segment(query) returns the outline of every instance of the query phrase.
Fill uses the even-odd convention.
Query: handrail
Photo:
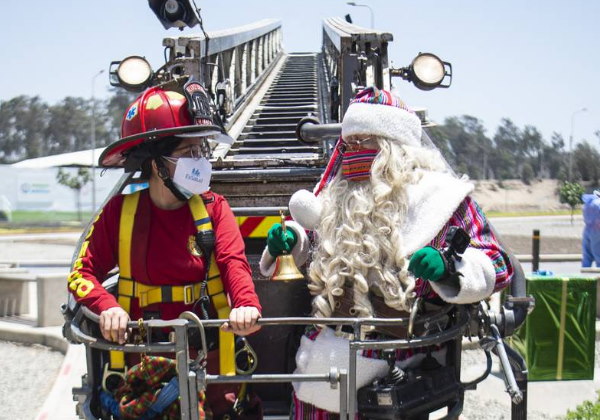
[[[373,29],[364,28],[347,22],[341,18],[337,17],[324,19],[323,28],[332,42],[337,48],[339,52],[343,52],[343,48],[348,46],[348,41],[355,42],[361,41],[366,42],[377,42],[384,41],[389,42],[393,41],[393,34],[388,32],[380,31]]]
[[[282,53],[282,42],[281,21],[274,19],[265,19],[246,25],[212,32],[205,34],[163,38],[163,45],[167,48],[169,61],[166,66],[171,69],[179,68],[178,74],[192,76],[204,84],[215,98],[221,115],[226,120],[234,120],[239,116],[242,106],[257,86],[264,80],[264,76],[272,70],[273,66]]]
[[[253,40],[271,32],[281,28],[281,21],[276,19],[265,19],[248,24],[222,30],[212,31],[208,33],[209,38],[208,49],[206,49],[206,38],[203,34],[197,35],[180,36],[176,38],[172,37],[165,38],[162,45],[169,44],[170,45],[176,41],[179,46],[186,48],[192,48],[200,57],[208,56],[223,52]]]
[[[257,322],[258,325],[338,325],[342,326],[347,325],[354,325],[358,328],[365,326],[408,326],[410,321],[409,317],[391,318],[360,318],[346,317],[342,318],[312,317],[277,317],[273,318],[260,318]],[[448,304],[433,312],[425,316],[417,316],[414,321],[416,325],[433,323],[448,314],[455,305]],[[143,326],[150,328],[159,328],[176,325],[182,325],[188,322],[180,319],[167,321],[158,319],[143,320]],[[200,321],[203,327],[216,328],[229,321],[226,319],[209,319]],[[99,323],[99,316],[83,305],[81,309],[84,316],[94,322]],[[129,328],[137,328],[139,324],[137,322],[130,321],[127,326]]]
[[[322,49],[330,91],[330,106],[331,112],[330,119],[333,123],[341,121],[351,99],[359,88],[372,85],[386,89],[391,89],[389,71],[387,45],[393,40],[393,35],[387,32],[364,28],[347,22],[340,18],[324,18]]]

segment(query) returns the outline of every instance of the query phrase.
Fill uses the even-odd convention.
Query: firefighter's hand
[[[448,275],[448,269],[444,257],[440,251],[433,247],[427,246],[415,252],[411,257],[408,269],[415,277],[421,278],[430,281],[436,282],[444,278]]]
[[[227,332],[232,332],[237,335],[242,336],[248,335],[258,331],[261,327],[256,324],[261,315],[256,307],[246,307],[242,306],[231,310],[229,317],[229,322],[224,323],[221,328]]]
[[[113,307],[101,312],[99,322],[100,329],[103,336],[106,340],[123,344],[125,343],[127,336],[127,323],[131,320],[128,314],[122,307]]]
[[[296,232],[292,229],[286,229],[285,235],[281,223],[276,223],[269,229],[267,237],[267,245],[269,254],[273,257],[276,257],[285,253],[289,254],[296,244],[298,239]]]

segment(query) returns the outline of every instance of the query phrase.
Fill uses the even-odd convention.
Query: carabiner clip
[[[204,366],[207,356],[208,351],[205,332],[204,327],[201,321],[198,316],[194,313],[190,311],[186,311],[181,313],[179,317],[181,319],[185,319],[194,323],[198,326],[200,332],[201,342],[201,349],[198,350],[197,356],[194,362],[201,366]]]
[[[256,353],[250,345],[245,337],[238,338],[243,342],[243,346],[235,353],[236,369],[236,373],[240,375],[248,375],[252,374],[255,370],[257,366],[258,360]],[[248,368],[244,370],[239,367],[237,363],[238,356],[243,354],[244,352],[247,353]]]

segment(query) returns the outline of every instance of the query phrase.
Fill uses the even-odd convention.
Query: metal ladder
[[[319,88],[318,66],[320,58],[317,53],[290,53],[278,74],[237,140],[227,155],[237,160],[244,160],[272,158],[287,158],[291,157],[303,159],[317,159],[323,156],[321,145],[306,145],[299,142],[296,138],[296,124],[304,117],[311,115],[319,118]]]

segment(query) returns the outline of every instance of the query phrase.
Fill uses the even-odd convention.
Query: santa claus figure
[[[313,314],[317,317],[403,317],[409,312],[416,296],[433,305],[446,302],[461,304],[478,302],[509,284],[512,273],[508,258],[496,240],[482,211],[469,195],[475,186],[466,179],[453,175],[435,147],[422,144],[421,120],[401,101],[388,91],[369,88],[360,92],[350,104],[342,121],[342,133],[320,182],[312,193],[303,189],[292,196],[289,206],[294,222],[288,223],[285,231],[278,224],[270,230],[260,266],[264,276],[272,274],[276,257],[284,252],[292,253],[299,267],[309,259],[309,289],[313,297]],[[303,338],[296,360],[298,373],[326,372],[332,363],[339,368],[347,367],[348,347],[343,331],[326,328],[313,328]],[[327,384],[294,384],[295,418],[328,418],[327,413],[339,412],[339,394]],[[449,261],[443,252],[448,230],[452,227],[462,228],[472,238],[460,260]],[[368,357],[360,357],[357,375],[357,387],[365,385],[387,372],[387,363]],[[418,363],[420,359],[413,354],[398,357],[400,366]],[[406,338],[392,329],[370,333],[384,338],[395,337]],[[443,364],[443,348],[437,356]]]

